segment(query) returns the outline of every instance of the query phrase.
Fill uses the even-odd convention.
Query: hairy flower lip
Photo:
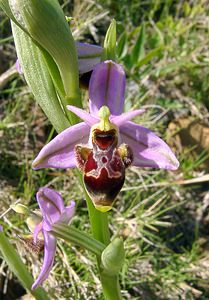
[[[34,231],[34,242],[36,243],[39,232],[43,231],[42,232],[44,237],[44,258],[42,267],[40,273],[38,277],[32,285],[32,289],[34,289],[41,285],[48,276],[53,266],[54,259],[56,250],[56,243],[57,243],[56,239],[51,232],[53,225],[61,223],[68,224],[72,218],[74,214],[75,208],[75,202],[71,200],[71,204],[65,208],[63,200],[60,194],[54,190],[44,187],[45,188],[40,188],[36,195],[38,204],[42,213],[43,220],[37,226]]]

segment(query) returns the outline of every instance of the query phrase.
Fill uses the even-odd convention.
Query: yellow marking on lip
[[[106,212],[111,210],[112,208],[112,206],[105,206],[99,205],[95,205],[95,208],[100,211],[102,212]]]

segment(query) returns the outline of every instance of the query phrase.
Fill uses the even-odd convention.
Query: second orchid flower
[[[44,240],[44,257],[43,264],[42,268],[38,277],[32,285],[32,289],[36,288],[43,283],[43,282],[48,276],[53,266],[54,259],[56,250],[56,245],[57,241],[55,236],[51,232],[54,225],[59,223],[64,224],[68,224],[72,218],[74,214],[75,210],[75,202],[72,200],[69,206],[65,207],[63,200],[60,194],[54,190],[47,188],[41,188],[37,193],[36,197],[42,214],[42,221],[36,227],[34,233],[34,242],[36,243],[38,239],[38,236],[40,232],[43,234]]]

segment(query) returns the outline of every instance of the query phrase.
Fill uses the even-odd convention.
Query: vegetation
[[[209,67],[208,33],[209,5],[207,0],[175,1],[171,0],[143,1],[139,0],[129,1],[107,0],[103,1],[61,1],[66,16],[73,16],[71,23],[73,33],[77,40],[102,45],[106,31],[112,18],[117,21],[118,46],[117,51],[118,61],[125,66],[127,76],[126,101],[125,109],[145,107],[146,113],[136,118],[137,122],[153,130],[165,139],[173,149],[181,163],[179,170],[172,172],[157,170],[130,168],[127,173],[125,184],[109,216],[113,236],[119,232],[124,237],[126,254],[125,264],[120,274],[120,280],[124,299],[169,300],[186,299],[198,299],[205,300],[209,298],[208,278],[209,274],[208,230],[209,186],[209,110]],[[56,134],[25,84],[24,75],[19,75],[14,67],[16,56],[12,35],[8,18],[0,10],[0,101],[0,217],[6,224],[4,230],[14,243],[31,273],[36,277],[41,267],[41,256],[29,252],[19,237],[28,232],[24,218],[10,210],[10,205],[18,201],[33,209],[37,207],[34,195],[40,186],[49,185],[61,192],[66,203],[72,198],[77,202],[77,213],[72,223],[79,229],[90,231],[86,205],[81,187],[75,177],[74,171],[44,170],[38,172],[31,170],[31,162],[45,143]],[[96,259],[84,250],[59,241],[55,264],[48,280],[43,284],[51,299],[102,299],[100,283],[96,269]],[[4,261],[1,261],[0,274],[0,295],[5,299],[16,299],[24,294],[9,270]]]

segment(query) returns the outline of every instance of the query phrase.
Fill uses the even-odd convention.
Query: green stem
[[[101,280],[103,291],[104,296],[106,300],[121,300],[122,298],[120,290],[120,286],[119,284],[118,277],[117,275],[113,276],[108,276],[110,275],[100,273]]]
[[[78,176],[82,184],[85,194],[88,209],[90,222],[92,231],[94,238],[107,246],[110,242],[110,235],[108,223],[108,214],[96,210],[90,198],[87,193],[82,179],[82,175],[78,172]],[[101,280],[103,292],[105,299],[106,300],[118,300],[122,299],[120,289],[119,283],[117,275],[113,276],[107,275],[109,274],[104,274],[101,264],[101,255],[97,255],[97,262]]]
[[[25,265],[22,261],[20,257],[17,253],[13,246],[6,237],[3,232],[0,232],[0,250],[3,256],[9,267],[21,282],[24,287],[38,300],[50,300],[46,292],[41,288],[39,288],[35,290],[31,290],[31,287],[33,283],[33,279],[27,270],[26,266]]]
[[[75,228],[71,226],[67,226],[66,224],[55,224],[53,227],[52,233],[56,236],[81,247],[86,249],[90,251],[98,256],[101,256],[101,254],[105,247],[105,245],[83,232],[82,232]]]
[[[87,204],[88,208],[91,227],[94,238],[107,245],[110,243],[110,235],[108,226],[108,222],[107,213],[103,213],[95,209],[93,205],[91,200],[85,190]],[[103,273],[103,270],[101,266],[101,256],[97,256],[97,262],[101,280],[103,292],[105,299],[106,300],[118,300],[122,299],[121,296],[118,278],[118,276],[110,276],[106,274]]]

